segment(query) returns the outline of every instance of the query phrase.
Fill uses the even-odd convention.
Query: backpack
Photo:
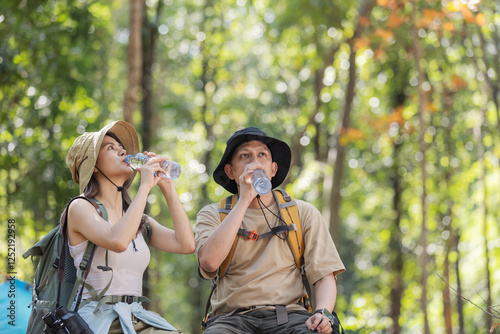
[[[69,201],[58,225],[23,254],[24,259],[30,258],[35,268],[34,257],[39,259],[33,279],[32,294],[32,309],[28,323],[27,334],[38,334],[43,333],[45,324],[42,318],[45,314],[53,311],[60,306],[66,306],[69,311],[79,288],[89,271],[96,245],[89,241],[84,253],[80,266],[80,271],[77,276],[77,269],[74,265],[74,261],[67,246],[67,214],[69,206],[75,199],[84,199],[90,202],[102,218],[107,220],[108,216],[104,206],[94,198],[90,199],[79,195]],[[150,223],[146,220],[146,228],[143,233],[145,239],[148,244],[151,233]]]
[[[302,280],[307,292],[302,298],[302,302],[305,308],[312,313],[312,306],[309,296],[311,296],[311,289],[305,272],[304,257],[304,241],[300,223],[298,210],[296,201],[285,191],[280,189],[275,189],[272,193],[279,204],[279,213],[282,219],[283,225],[272,228],[271,231],[260,235],[254,231],[250,231],[240,228],[236,236],[231,249],[228,255],[219,268],[217,275],[212,281],[211,291],[209,295],[206,307],[205,317],[202,321],[202,329],[206,328],[206,324],[211,315],[209,311],[211,306],[211,298],[219,280],[225,276],[240,237],[255,241],[259,239],[272,237],[276,234],[284,233],[288,233],[287,240],[297,266],[301,272]],[[236,194],[223,199],[219,203],[219,212],[222,222],[226,217],[232,208],[236,203]]]

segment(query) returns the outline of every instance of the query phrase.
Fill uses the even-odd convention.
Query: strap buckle
[[[208,321],[211,316],[211,313],[207,313],[205,317],[202,319],[201,323],[201,327],[202,331],[204,331],[207,325]]]
[[[79,266],[79,267],[82,271],[86,269],[84,268],[86,268],[88,264],[88,260],[84,258],[81,261],[80,265]]]
[[[251,240],[257,241],[256,240],[258,239],[259,235],[255,230],[251,231],[251,232],[247,230],[246,230],[243,235],[245,237]]]
[[[134,302],[134,298],[135,300],[134,296],[126,295],[125,295],[121,297],[122,301],[123,302],[129,304],[135,303]]]

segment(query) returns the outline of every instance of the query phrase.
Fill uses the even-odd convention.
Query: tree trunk
[[[457,284],[457,295],[462,297],[462,290],[460,270],[460,255],[459,248],[460,232],[461,231],[457,230],[455,235],[449,237],[453,237],[454,241],[454,250],[457,254],[457,258],[455,264],[455,269]],[[459,297],[457,300],[457,309],[459,320],[459,334],[465,334],[464,315],[463,308],[464,304],[463,299]]]
[[[323,190],[325,194],[323,201],[323,214],[325,220],[329,222],[330,232],[338,247],[340,247],[340,230],[339,213],[341,202],[341,198],[340,194],[343,170],[343,162],[345,155],[345,148],[340,143],[343,130],[349,126],[350,122],[350,114],[354,97],[354,91],[356,79],[356,66],[355,61],[356,51],[353,45],[355,41],[361,34],[364,28],[361,23],[363,18],[368,18],[375,3],[375,0],[367,0],[360,3],[358,21],[352,37],[346,42],[350,45],[351,53],[349,60],[349,79],[344,109],[342,116],[339,120],[339,126],[337,126],[335,138],[336,138],[335,146],[330,148],[327,155],[327,164],[333,164],[334,168],[333,175],[325,175]],[[338,50],[338,46],[331,49],[327,59],[328,63],[325,62],[321,73],[321,77],[317,76],[315,83],[316,101],[316,111],[321,104],[320,95],[323,84],[323,79],[325,70],[332,62]],[[310,121],[315,120],[311,116]]]
[[[453,237],[454,233],[452,224],[453,206],[452,196],[446,191],[444,201],[448,203],[448,214],[449,219],[448,223],[444,225],[444,230],[448,232],[448,238],[445,242],[445,256],[443,265],[444,269],[443,273],[445,282],[450,282],[450,253],[453,248]],[[450,121],[448,125],[443,127],[444,133],[444,138],[447,152],[448,160],[452,161],[454,153],[451,131],[453,128],[453,124],[451,111],[453,107],[453,100],[450,92],[446,87],[443,96],[443,113]],[[448,284],[444,284],[442,292],[443,298],[443,312],[446,334],[453,334],[452,309],[450,295],[450,288]],[[446,184],[445,189],[449,189],[453,171],[451,166],[446,166],[444,178]]]
[[[487,295],[486,306],[486,310],[490,313],[492,304],[491,287],[490,258],[490,252],[488,246],[488,211],[487,201],[488,195],[487,190],[486,179],[485,150],[483,142],[483,129],[482,131],[483,123],[486,118],[486,108],[483,108],[483,114],[475,129],[477,139],[480,168],[481,172],[480,178],[483,192],[482,201],[479,205],[481,210],[483,229],[482,228],[484,242],[485,264],[485,271]],[[490,314],[486,314],[486,328],[491,328],[493,323],[493,319]]]
[[[333,180],[330,197],[330,204],[331,212],[329,222],[330,232],[334,241],[338,245],[340,245],[340,218],[341,194],[340,194],[344,168],[345,148],[341,141],[344,130],[350,126],[351,112],[355,93],[356,71],[356,65],[355,61],[356,55],[356,51],[351,43],[351,53],[349,59],[349,78],[345,103],[344,110],[337,129],[336,154],[334,167]]]
[[[392,324],[389,330],[390,334],[401,334],[401,327],[399,323],[401,312],[403,294],[404,290],[403,283],[403,274],[404,262],[401,241],[402,237],[401,234],[400,223],[402,214],[400,206],[402,190],[400,184],[400,179],[398,171],[399,167],[399,163],[395,163],[393,169],[391,177],[392,188],[394,192],[393,203],[393,210],[396,215],[393,228],[391,230],[390,240],[389,242],[391,251],[394,255],[392,266],[393,277],[392,275],[391,303],[390,316],[392,320]],[[395,142],[393,152],[393,161],[399,161],[399,153],[401,148],[401,144]]]
[[[442,292],[443,298],[443,309],[445,325],[446,334],[453,334],[452,321],[452,315],[450,295],[450,289],[448,285],[444,284]],[[445,282],[450,282],[449,265],[450,265],[449,260],[450,249],[447,246],[446,250],[444,262],[443,266],[444,270],[443,274]]]
[[[147,16],[147,11],[145,6],[142,7],[143,22],[142,34],[143,45],[142,82],[143,99],[142,102],[142,140],[143,146],[142,150],[146,151],[150,150],[154,135],[152,127],[153,109],[153,94],[152,89],[153,83],[152,68],[154,61],[154,56],[156,44],[157,30],[157,24],[163,1],[159,1],[157,7],[156,18],[156,22],[150,23]],[[145,270],[143,279],[144,283],[143,292],[145,296],[151,295],[149,280],[149,269]]]
[[[403,190],[401,186],[401,178],[399,171],[401,164],[400,153],[403,145],[402,132],[400,129],[397,137],[395,137],[393,143],[393,165],[389,173],[389,177],[393,191],[393,211],[395,214],[394,223],[390,231],[390,236],[389,243],[391,258],[391,278],[393,283],[390,294],[391,302],[390,315],[392,323],[388,333],[395,334],[401,334],[402,328],[399,322],[401,314],[402,302],[404,290],[403,277],[404,264],[401,227],[401,218],[403,214],[401,206]],[[402,79],[400,84],[394,84],[395,91],[391,94],[391,101],[394,101],[394,113],[400,112],[406,102],[407,96],[405,93],[407,79]],[[397,77],[403,78],[407,77],[406,73],[400,70],[401,65],[397,62],[391,66],[394,70]]]
[[[129,35],[128,58],[128,87],[125,93],[123,109],[124,120],[129,123],[133,124],[133,113],[136,108],[139,97],[142,75],[142,35],[141,37],[142,24],[143,0],[130,0],[130,20]]]
[[[314,81],[315,101],[315,107],[309,118],[307,123],[299,133],[294,138],[296,139],[291,144],[292,155],[291,166],[296,166],[300,164],[300,155],[301,147],[300,140],[306,132],[309,125],[314,124],[317,130],[317,132],[313,142],[315,145],[315,155],[318,160],[320,156],[319,139],[319,132],[320,128],[318,123],[316,121],[316,117],[322,105],[321,96],[321,92],[324,87],[323,80],[325,71],[327,67],[333,64],[333,59],[339,48],[338,46],[334,46],[323,60],[323,66],[319,69],[315,71]],[[288,183],[288,176],[285,183]]]
[[[419,96],[418,111],[420,126],[420,151],[422,156],[421,159],[422,191],[421,199],[422,213],[422,217],[420,243],[421,249],[420,259],[422,292],[421,299],[421,305],[424,318],[424,334],[430,334],[430,330],[427,306],[427,284],[428,276],[427,267],[428,263],[427,248],[427,234],[426,217],[427,213],[426,202],[426,182],[427,178],[426,167],[426,147],[424,139],[426,128],[424,113],[426,104],[426,96],[422,86],[425,80],[425,76],[422,68],[420,62],[422,58],[422,52],[416,25],[416,13],[417,9],[415,1],[413,1],[413,8],[411,14],[412,27],[411,27],[414,46],[414,54],[418,77],[418,92]]]
[[[154,80],[152,70],[154,64],[158,29],[158,22],[162,7],[163,2],[159,1],[157,5],[156,17],[154,22],[149,22],[147,15],[147,10],[145,6],[143,8],[143,56],[142,70],[143,68],[142,85],[143,96],[142,105],[142,128],[143,150],[149,150],[154,136],[153,119],[153,84]]]
[[[204,97],[204,102],[201,108],[201,113],[206,135],[205,141],[213,144],[215,140],[213,133],[213,122],[208,114],[209,106],[209,101],[211,101],[215,90],[210,94],[206,91],[206,86],[209,81],[214,83],[216,68],[210,68],[209,61],[211,57],[210,47],[205,47],[209,40],[208,38],[201,43],[202,65],[202,69],[201,78],[202,86],[200,90]],[[190,321],[191,333],[200,333],[200,322],[205,316],[205,307],[208,297],[207,289],[208,285],[203,284],[204,280],[202,280],[196,271],[195,276],[197,280],[197,285],[191,293],[190,303],[193,310],[191,314]],[[208,184],[206,182],[201,185],[201,197],[199,204],[198,213],[205,205],[209,204]],[[212,171],[212,161],[211,150],[206,150],[202,158],[202,163],[205,167],[207,172]],[[205,4],[205,9],[203,13],[203,20],[202,25],[215,29],[207,18],[206,10],[213,10],[213,3],[209,0]],[[208,35],[208,30],[206,30]]]
[[[477,34],[480,40],[482,52],[482,58],[484,65],[484,70],[480,72],[482,72],[484,79],[491,94],[491,99],[495,107],[497,119],[497,130],[500,130],[500,110],[498,94],[499,94],[499,82],[494,80],[489,76],[487,72],[490,67],[487,57],[488,52],[485,39],[481,29],[478,29]],[[495,68],[497,75],[497,79],[500,68],[498,60],[497,58],[493,65]],[[496,50],[499,51],[499,46],[496,44]],[[495,36],[498,38],[496,34],[492,34]]]

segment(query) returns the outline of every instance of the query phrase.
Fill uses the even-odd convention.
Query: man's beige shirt
[[[252,306],[271,305],[290,305],[299,303],[300,299],[305,293],[300,272],[296,265],[288,243],[275,236],[271,238],[261,239],[255,241],[240,237],[232,259],[225,276],[218,283],[211,300],[212,308],[212,315],[230,312],[238,308],[248,308]],[[312,205],[300,200],[296,200],[305,243],[305,268],[309,282],[313,284],[330,273],[336,275],[346,270],[331,238],[328,228],[319,211]],[[220,215],[218,211],[218,203],[205,206],[199,213],[195,227],[197,249],[196,256],[208,237],[221,223]],[[271,227],[280,226],[278,218],[265,209],[265,217],[260,209],[247,209],[241,227],[262,234],[270,231],[265,219],[266,216]],[[276,203],[268,208],[277,215],[279,210]],[[207,278],[214,278],[205,272],[200,268],[202,275]]]

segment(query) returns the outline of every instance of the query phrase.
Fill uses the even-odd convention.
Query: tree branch
[[[454,288],[439,275],[440,274],[435,273],[447,286],[455,292],[456,292],[458,296],[464,300],[469,302],[473,305],[480,309],[485,313],[490,316],[497,319],[500,319],[500,316],[498,316],[494,314],[489,312],[483,308],[476,304],[474,302],[458,293],[458,291]],[[500,315],[500,313],[491,306],[492,310]]]

